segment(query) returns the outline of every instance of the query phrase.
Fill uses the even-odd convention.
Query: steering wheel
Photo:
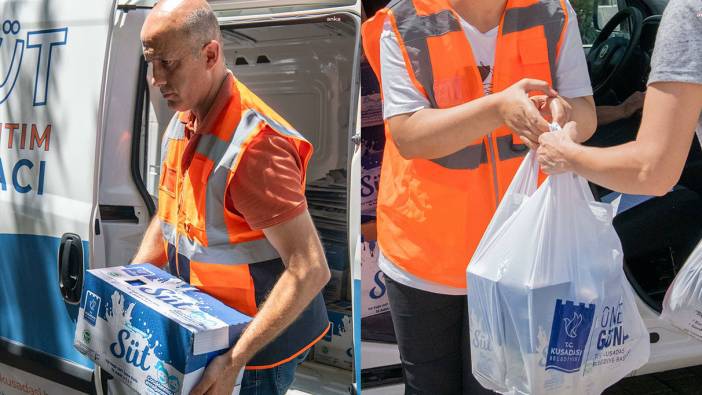
[[[597,97],[608,91],[611,84],[615,81],[631,58],[640,40],[643,23],[643,15],[637,8],[629,7],[618,11],[604,27],[595,40],[586,58],[594,94]],[[614,29],[628,19],[630,23],[630,35],[628,39],[623,37],[612,36]]]

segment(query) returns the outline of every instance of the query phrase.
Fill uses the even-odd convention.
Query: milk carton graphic
[[[197,383],[209,361],[231,347],[237,340],[251,318],[233,309],[175,277],[148,264],[141,264],[124,267],[114,267],[87,271],[75,335],[74,346],[110,374],[138,393],[165,395],[188,394]],[[238,384],[233,394],[238,394]]]

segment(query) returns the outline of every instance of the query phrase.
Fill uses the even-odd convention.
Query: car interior
[[[619,235],[623,247],[625,272],[636,292],[647,305],[659,312],[666,290],[702,236],[702,176],[702,153],[699,140],[694,137],[681,178],[677,184],[669,193],[659,197],[641,197],[623,196],[622,201],[633,201],[624,210],[620,209],[614,220],[614,226]],[[617,105],[636,91],[645,91],[656,35],[665,1],[620,1],[616,4],[619,10],[603,25],[594,12],[594,26],[602,26],[586,57],[590,72],[596,105]],[[586,144],[599,147],[618,145],[634,140],[641,121],[641,113],[598,128],[593,136]],[[610,200],[615,193],[603,187],[591,183],[594,196],[600,200]]]

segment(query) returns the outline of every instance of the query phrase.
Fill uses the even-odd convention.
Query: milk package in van
[[[215,357],[230,348],[238,339],[251,318],[227,306],[183,281],[149,264],[134,265],[88,270],[85,274],[85,278],[74,342],[74,346],[108,373],[136,392],[142,394],[175,395],[189,393],[198,382],[207,364]],[[241,373],[233,394],[238,394]]]
[[[650,351],[649,336],[636,305],[633,292],[624,275],[621,243],[612,225],[613,205],[595,201],[585,180],[571,173],[552,175],[537,189],[538,167],[533,151],[527,155],[499,206],[468,267],[467,280],[472,372],[483,387],[505,394],[550,394],[597,395],[648,361]]]

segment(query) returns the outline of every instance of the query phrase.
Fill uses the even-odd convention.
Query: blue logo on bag
[[[595,305],[590,303],[587,307],[583,302],[575,305],[573,301],[564,302],[558,298],[555,307],[547,358],[546,370],[553,369],[568,373],[579,371],[581,366],[584,352],[593,323]]]
[[[86,295],[86,299],[84,311],[84,319],[93,326],[95,326],[101,303],[101,298],[92,292],[87,290]]]
[[[572,318],[564,318],[565,330],[567,335],[572,338],[577,338],[577,331],[583,321],[582,314],[574,313]]]

